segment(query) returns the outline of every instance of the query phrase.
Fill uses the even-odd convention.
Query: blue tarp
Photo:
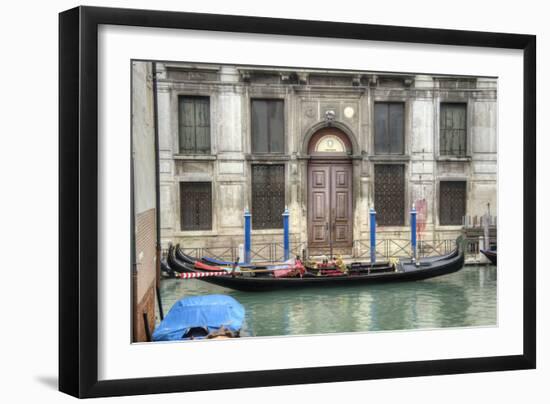
[[[230,296],[222,295],[207,295],[205,296],[196,296],[184,298],[176,302],[172,307],[164,319],[155,330],[152,336],[153,341],[169,341],[186,339],[184,337],[190,329],[200,327],[211,332],[217,330],[222,327],[233,332],[239,331],[242,326],[245,314],[244,307],[236,300]]]

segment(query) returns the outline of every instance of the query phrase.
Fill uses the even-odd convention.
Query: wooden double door
[[[351,250],[353,239],[352,173],[352,165],[345,163],[321,163],[311,162],[308,167],[308,229],[309,247],[314,250],[315,248],[324,249],[332,246],[339,253],[346,253],[347,249]]]

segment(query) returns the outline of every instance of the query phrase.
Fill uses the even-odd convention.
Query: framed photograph
[[[535,215],[536,37],[529,35],[142,10],[79,7],[60,13],[59,90],[60,159],[59,390],[81,398],[526,369],[536,367],[536,219]]]

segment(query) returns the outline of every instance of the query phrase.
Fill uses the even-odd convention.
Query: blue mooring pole
[[[284,259],[285,261],[289,260],[290,256],[289,241],[289,211],[287,207],[285,207],[285,209],[282,215],[283,216],[284,242]]]
[[[251,215],[248,209],[245,209],[244,214],[244,263],[250,263],[251,253]]]
[[[414,203],[410,212],[411,237],[411,241],[412,255],[413,260],[416,261],[417,239],[417,234],[416,230],[417,228],[416,224],[417,220],[417,212],[415,208],[415,207]]]
[[[370,208],[370,255],[371,265],[375,263],[376,263],[376,213],[374,209],[375,208]]]

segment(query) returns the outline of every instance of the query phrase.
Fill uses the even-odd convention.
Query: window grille
[[[285,206],[285,178],[284,165],[252,165],[252,225],[254,229],[274,229],[283,227],[282,216]]]
[[[382,226],[400,226],[404,225],[405,206],[405,192],[404,169],[404,165],[398,164],[377,164],[375,167],[375,209],[377,213],[377,223]]]
[[[212,187],[211,182],[181,182],[180,185],[181,230],[212,230]]]
[[[442,225],[462,225],[462,220],[466,213],[466,181],[440,181],[440,196],[439,201],[440,223]]]

